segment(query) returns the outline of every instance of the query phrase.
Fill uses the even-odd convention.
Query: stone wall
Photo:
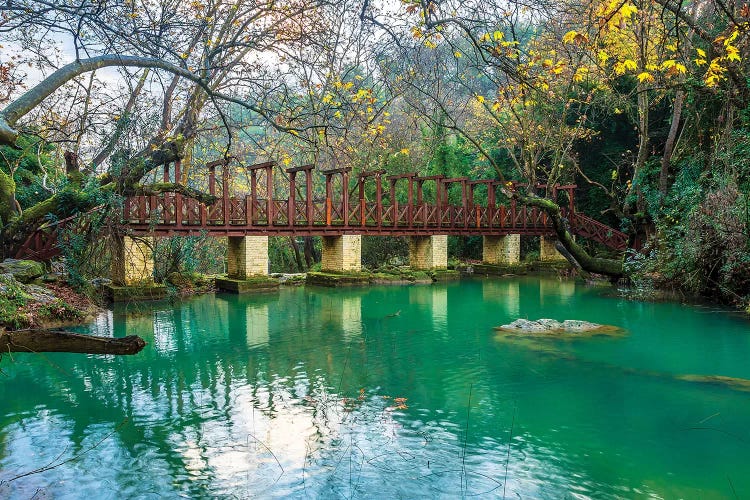
[[[434,235],[432,236],[419,236],[409,237],[409,251],[410,267],[413,269],[447,269],[447,253],[448,239],[447,235]]]
[[[113,283],[118,286],[129,285],[142,285],[153,284],[154,261],[153,256],[153,239],[149,237],[134,238],[129,236],[122,236],[115,239],[112,255],[111,275]]]
[[[539,261],[564,261],[566,260],[564,256],[558,252],[555,246],[557,240],[553,237],[540,236],[540,248]]]
[[[520,261],[520,234],[513,234],[505,236],[483,236],[483,262],[489,264],[518,264]]]
[[[343,235],[341,236],[322,236],[322,256],[321,269],[325,271],[344,272],[357,272],[361,271],[361,235]]]
[[[227,276],[234,279],[244,279],[254,275],[268,275],[268,268],[269,264],[268,253],[268,236],[241,236],[237,237],[229,236],[227,248]]]

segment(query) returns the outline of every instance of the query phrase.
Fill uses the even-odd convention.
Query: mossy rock
[[[433,281],[440,282],[457,280],[461,278],[461,273],[455,270],[445,269],[437,269],[429,272],[429,274]]]
[[[371,282],[377,284],[428,284],[433,282],[432,278],[427,272],[419,270],[414,270],[408,267],[382,266],[375,271],[372,275]]]
[[[216,288],[223,291],[240,294],[256,292],[276,291],[279,287],[279,280],[262,275],[260,276],[252,276],[245,279],[237,279],[225,277],[216,277],[215,282]]]
[[[479,264],[473,264],[473,275],[497,276],[516,275],[522,275],[527,274],[530,266],[526,263],[508,264],[490,264],[483,263]]]
[[[553,261],[536,261],[529,263],[529,270],[535,273],[542,274],[556,274],[560,271],[565,270],[572,269],[573,266],[566,260],[557,260]]]
[[[82,321],[92,316],[96,309],[93,305],[88,308],[79,308],[56,296],[54,291],[39,285],[19,283],[12,274],[0,274],[0,329],[5,328],[13,330],[32,327],[37,328],[50,328],[78,324]]]
[[[105,292],[108,299],[114,302],[145,301],[165,299],[168,295],[168,291],[166,285],[156,284],[143,284],[141,285],[118,286],[110,285],[105,285]]]
[[[29,283],[42,276],[46,273],[46,270],[44,264],[36,261],[28,260],[6,259],[0,265],[0,273],[13,275],[15,279],[22,283]]]
[[[550,319],[541,319],[533,321],[522,319],[518,319],[511,323],[493,328],[502,336],[514,336],[524,338],[568,338],[572,339],[585,338],[596,336],[620,336],[625,334],[624,329],[610,325],[604,325],[576,320],[566,320],[562,322]]]
[[[360,272],[340,273],[328,271],[323,271],[319,272],[308,272],[306,280],[307,284],[332,287],[343,286],[352,286],[369,284],[372,278],[372,274],[365,272]]]

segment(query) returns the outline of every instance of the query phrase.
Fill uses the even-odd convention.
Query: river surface
[[[208,295],[181,302],[115,308],[81,331],[105,335],[141,334],[149,345],[134,357],[4,354],[0,367],[0,498],[174,498],[178,497],[301,498],[750,498],[750,388],[683,379],[685,375],[716,375],[750,380],[750,322],[740,316],[703,307],[630,301],[609,295],[604,290],[553,279],[526,278],[498,280],[470,280],[447,284],[346,289],[293,288],[258,296]],[[497,336],[492,327],[520,318],[583,319],[623,327],[628,335],[571,340],[519,341]]]

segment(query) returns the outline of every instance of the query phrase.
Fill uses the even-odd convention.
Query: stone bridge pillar
[[[321,268],[323,271],[346,272],[357,272],[361,271],[361,235],[342,235],[340,236],[322,236],[322,257]]]
[[[417,270],[447,269],[447,235],[435,235],[431,236],[419,236],[409,237],[409,260],[411,268]]]
[[[565,257],[560,253],[557,250],[555,246],[557,239],[553,237],[549,236],[540,236],[540,245],[539,260],[551,262],[552,261],[566,261]]]
[[[232,279],[245,280],[249,277],[255,275],[268,275],[269,260],[268,257],[268,236],[229,236],[227,250],[227,276]]]
[[[153,250],[153,238],[147,237],[134,238],[130,236],[115,237],[111,266],[112,284],[119,286],[144,285],[153,285],[154,281],[153,274],[154,269]]]
[[[520,261],[520,234],[512,234],[504,236],[483,236],[483,262],[487,264],[518,264]]]

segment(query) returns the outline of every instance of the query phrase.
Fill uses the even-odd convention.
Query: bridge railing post
[[[266,181],[267,205],[266,209],[267,215],[267,224],[270,228],[273,225],[275,217],[274,210],[274,203],[273,198],[274,194],[273,181],[273,169],[274,163],[270,163],[265,167],[266,173]]]

